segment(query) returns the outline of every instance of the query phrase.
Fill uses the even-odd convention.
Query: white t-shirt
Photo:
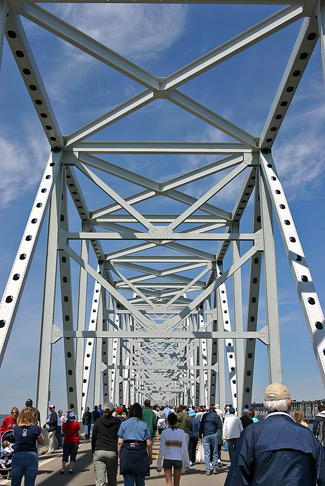
[[[228,439],[239,438],[241,433],[243,430],[243,426],[241,421],[238,417],[233,414],[228,414],[230,415],[226,416],[224,421],[223,428],[223,439],[226,440]]]
[[[174,428],[168,428],[163,431],[161,436],[161,440],[159,454],[156,467],[160,470],[161,466],[163,457],[166,459],[177,460],[182,461],[184,456],[185,463],[183,467],[190,467],[190,463],[189,458],[185,432],[183,430]]]

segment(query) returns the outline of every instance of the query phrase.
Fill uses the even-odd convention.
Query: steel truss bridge
[[[247,0],[223,2],[228,3],[279,5],[277,12],[165,77],[157,77],[59,18],[44,7],[52,1],[43,0],[41,8],[34,0],[0,0],[0,51],[6,38],[49,143],[49,156],[1,303],[0,314],[0,354],[2,362],[43,222],[47,214],[48,228],[37,393],[37,405],[45,418],[49,396],[52,354],[59,339],[64,341],[65,371],[68,404],[80,413],[88,402],[130,403],[148,396],[155,402],[226,404],[226,386],[230,387],[232,403],[240,410],[251,402],[256,341],[262,342],[268,350],[269,382],[281,382],[281,367],[277,286],[273,221],[275,215],[307,325],[321,376],[325,378],[325,342],[324,317],[287,200],[272,157],[272,148],[316,43],[320,39],[322,61],[325,66],[325,2],[309,0],[292,2]],[[301,27],[261,133],[256,137],[184,93],[182,86],[299,20]],[[143,90],[68,135],[62,133],[23,24],[25,18],[136,83]],[[220,138],[212,142],[180,141],[119,141],[103,140],[104,129],[159,100],[165,100],[218,130]],[[209,155],[213,161],[194,167],[181,165],[177,176],[164,178],[162,159],[171,155],[186,157]],[[125,163],[139,153],[161,162],[161,178],[155,181]],[[222,207],[222,190],[234,186],[235,202],[231,210]],[[103,3],[108,10],[113,3],[126,3],[130,0],[86,1],[79,3]],[[266,326],[257,325],[262,295]],[[55,321],[55,303],[60,300],[62,308],[61,322]],[[222,1],[179,1],[173,3],[212,3],[217,11]],[[125,156],[123,165],[108,160],[115,154]],[[88,198],[97,191],[101,194],[97,205]],[[133,0],[129,3],[157,3],[149,0]],[[93,371],[93,397],[89,387]]]

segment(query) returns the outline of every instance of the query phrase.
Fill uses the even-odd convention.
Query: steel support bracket
[[[52,338],[51,343],[54,344],[59,341],[59,340],[63,338],[63,331],[55,325],[53,325],[52,328]]]

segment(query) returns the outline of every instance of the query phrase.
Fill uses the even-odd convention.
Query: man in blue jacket
[[[289,414],[291,403],[290,393],[285,385],[275,383],[268,386],[265,391],[263,404],[268,414],[265,419],[251,425],[245,429],[241,435],[226,481],[225,486],[306,486],[325,486],[325,458],[322,446],[309,429],[295,422]]]
[[[210,455],[212,449],[213,465],[213,473],[217,475],[218,469],[218,429],[222,429],[222,425],[220,417],[215,413],[214,406],[211,406],[208,412],[204,413],[201,420],[199,432],[199,436],[203,439],[204,455],[205,459],[206,475],[211,475],[210,464]]]

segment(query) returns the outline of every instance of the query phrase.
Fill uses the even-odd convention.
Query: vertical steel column
[[[78,312],[77,321],[77,330],[83,332],[86,328],[86,316],[87,296],[88,274],[84,268],[80,267],[79,276]],[[81,417],[82,403],[83,375],[84,363],[85,343],[85,339],[76,339],[76,369],[78,374],[77,381],[78,412],[78,416]],[[88,263],[89,253],[89,240],[81,240],[81,246],[80,255],[83,261]],[[82,231],[89,231],[89,227],[88,223],[83,223],[82,227]]]
[[[209,406],[214,403],[215,403],[215,400],[212,401],[211,384],[211,374],[212,356],[212,352],[213,340],[211,339],[207,339],[206,342],[207,369],[206,374],[206,397],[207,405]],[[211,311],[211,296],[209,296],[206,300],[206,309],[207,311]],[[207,329],[208,332],[213,330],[213,322],[212,320]],[[211,318],[211,314],[207,314],[205,319],[209,319]]]
[[[124,382],[123,400],[123,404],[127,405],[130,401],[131,379],[132,379],[131,374],[131,363],[130,354],[131,356],[130,349],[130,344],[128,340],[124,340],[124,353],[126,369],[125,369],[123,374]],[[125,317],[125,328],[128,332],[130,329],[130,322],[131,318],[129,312]]]
[[[115,317],[115,313],[111,313],[114,308],[114,299],[112,295],[113,294],[109,294],[108,301],[109,301],[108,308],[109,312],[108,313],[108,330],[113,330],[114,328],[113,324]],[[112,402],[112,389],[113,371],[110,367],[107,371],[107,401]],[[112,365],[113,345],[113,339],[109,338],[107,341],[107,365]]]
[[[266,190],[263,177],[260,177],[260,196],[262,215],[262,224],[264,239],[264,269],[265,291],[265,301],[269,338],[268,352],[269,366],[269,379],[270,383],[281,383],[282,379],[281,368],[280,341],[279,328],[278,303],[277,290],[276,267],[275,254],[272,212],[272,206],[270,198]]]
[[[244,380],[243,376],[244,368],[244,344],[243,339],[236,339],[235,343],[236,355],[237,373],[236,385],[237,407],[238,415],[241,416],[243,408],[243,384]],[[234,309],[234,323],[236,332],[242,332],[243,330],[242,296],[241,269],[238,269],[234,274],[233,279]],[[233,263],[235,264],[240,257],[240,241],[232,241],[232,249]],[[235,233],[239,233],[239,223],[233,223],[232,226],[231,231]]]
[[[117,338],[113,338],[112,347],[112,363],[114,366],[112,373],[111,392],[112,402],[114,405],[117,401],[118,393],[119,380],[118,379],[118,370],[116,366],[118,363],[118,356],[117,358],[118,352],[118,343],[119,339]],[[114,328],[115,333],[120,327],[120,314],[115,314],[115,322],[116,328]]]
[[[319,34],[320,38],[321,50],[321,54],[323,70],[324,81],[325,83],[325,0],[319,0],[318,9],[317,8],[318,14]]]
[[[62,187],[62,175],[63,170],[61,166],[51,197],[49,213],[47,243],[44,284],[40,344],[37,391],[36,402],[41,415],[41,423],[44,423],[47,417],[48,405],[50,398],[50,381],[51,369],[52,347],[52,333],[54,317],[57,267],[58,245],[58,236],[61,207]]]
[[[218,396],[219,404],[222,410],[224,409],[226,402],[225,379],[225,372],[226,374],[225,365],[225,339],[217,339],[217,352],[218,374]],[[214,324],[214,327],[216,327],[216,330],[220,332],[224,330],[223,317],[222,313],[221,300],[221,291],[219,286],[214,293],[214,299],[215,307],[217,310],[217,320]]]
[[[98,405],[101,403],[101,386],[102,378],[101,374],[102,372],[103,346],[102,342],[104,338],[97,337],[95,341],[95,357],[94,380],[94,403]],[[97,322],[96,329],[100,331],[103,330],[103,319],[104,313],[102,297],[102,290],[98,294],[98,305]],[[100,269],[100,273],[102,274],[103,267],[101,264]]]
[[[74,329],[72,288],[71,285],[72,280],[71,276],[70,257],[65,251],[59,250],[60,286],[61,284],[61,299],[62,313],[63,331],[73,331]],[[64,338],[64,352],[65,360],[66,382],[66,388],[68,408],[75,409],[78,414],[77,402],[77,391],[76,382],[83,378],[77,375],[78,371],[81,375],[82,368],[78,369],[76,366],[75,355],[75,350],[76,344],[74,339]],[[63,173],[61,208],[60,219],[60,231],[69,232],[68,218],[67,195],[66,185],[64,182],[65,178]]]
[[[86,341],[84,363],[83,371],[82,390],[82,412],[85,409],[88,398],[90,378],[94,346],[95,338],[87,338]],[[95,279],[94,285],[94,289],[90,312],[88,331],[94,331],[96,330],[99,305],[99,298],[101,290],[101,285]],[[96,270],[99,271],[99,266]]]
[[[200,339],[199,343],[200,373],[200,381],[199,385],[200,389],[200,400],[203,404],[208,405],[207,400],[207,369],[206,369],[208,361],[207,360],[207,339]],[[205,324],[204,320],[204,316],[200,312],[198,313],[199,331]],[[203,307],[202,310],[203,312]]]
[[[102,341],[102,353],[103,359],[102,357],[103,365],[102,380],[103,394],[103,405],[109,401],[108,396],[108,372],[107,368],[108,362],[108,338],[104,338]],[[101,296],[104,313],[103,318],[103,330],[106,331],[108,330],[108,320],[110,315],[107,311],[107,304],[106,293],[107,295],[106,289],[102,287],[102,294]]]
[[[192,399],[193,405],[197,405],[196,390],[196,373],[194,369],[193,371],[193,367],[196,363],[195,354],[195,348],[193,345],[189,354],[189,369],[190,375],[189,373],[190,379],[190,394]],[[189,318],[189,323],[190,321],[189,328],[193,332],[195,329],[194,317],[192,313]]]
[[[250,283],[248,299],[247,314],[247,331],[257,331],[257,323],[260,285],[262,254],[261,252],[255,255],[251,260],[250,265]],[[249,408],[252,400],[252,392],[254,372],[254,366],[256,342],[256,339],[246,339],[245,360],[244,385],[244,407]],[[261,211],[260,202],[259,177],[256,177],[256,183],[253,222],[253,232],[255,233],[261,229]]]
[[[213,339],[211,343],[211,347],[210,362],[211,366],[213,367],[210,372],[210,391],[211,403],[220,403],[220,398],[217,399],[217,384],[218,362],[218,339]],[[210,307],[215,313],[217,309],[216,302],[216,293],[215,290],[209,298]],[[214,318],[211,325],[213,333],[217,331],[217,320]]]
[[[3,44],[5,35],[6,21],[8,10],[8,5],[6,0],[0,0],[0,72],[1,70],[1,65],[3,49]]]
[[[226,357],[227,361],[229,382],[231,395],[232,405],[237,410],[237,389],[236,385],[237,379],[237,372],[235,350],[233,339],[229,338],[225,340]],[[221,321],[220,326],[217,328],[223,331],[232,331],[229,309],[227,293],[225,282],[218,287],[218,302],[220,311]],[[222,274],[222,266],[218,264],[217,271],[217,278]],[[219,317],[219,310],[218,315]]]

